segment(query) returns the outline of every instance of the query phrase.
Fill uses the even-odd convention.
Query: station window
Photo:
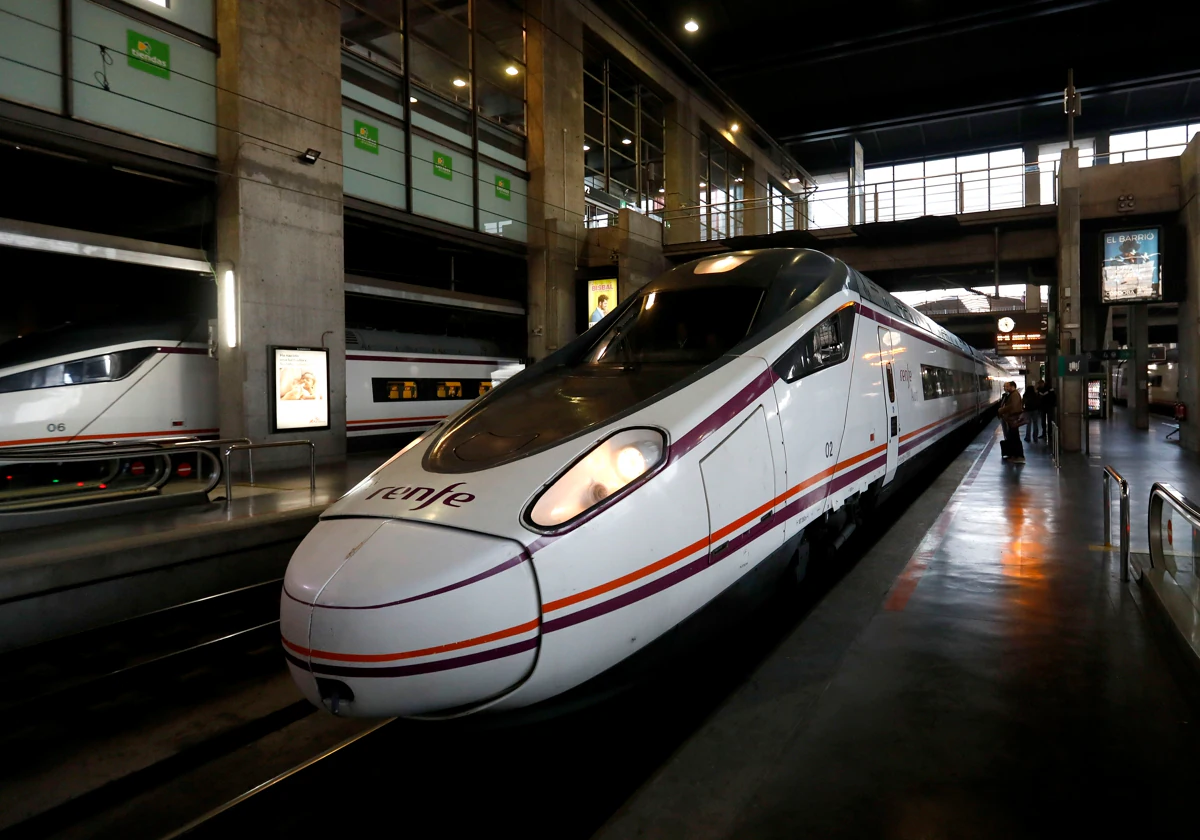
[[[737,153],[707,133],[701,133],[698,169],[700,178],[698,187],[702,212],[700,223],[702,240],[719,239],[742,235],[745,198],[745,162]]]
[[[665,106],[662,98],[627,71],[589,44],[584,45],[584,130],[585,202],[596,210],[587,213],[588,227],[600,227],[612,224],[617,210],[627,207],[661,220],[666,198],[665,171]]]
[[[402,9],[401,4],[384,0],[344,0],[341,4],[341,33],[343,49],[398,74],[404,73],[404,54]]]
[[[768,184],[768,193],[770,209],[770,233],[797,229],[796,220],[798,215],[797,208],[799,197],[790,190],[783,187],[770,180]]]

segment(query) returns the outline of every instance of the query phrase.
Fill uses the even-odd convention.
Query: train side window
[[[847,306],[826,318],[807,333],[775,362],[773,369],[780,378],[790,383],[823,369],[841,363],[848,358],[852,344],[853,326],[853,307]]]
[[[482,396],[489,392],[493,387],[491,382],[486,380],[481,380],[478,384],[478,396]]]
[[[373,402],[411,401],[419,399],[419,391],[418,382],[414,380],[405,380],[382,378],[372,378]]]
[[[438,381],[436,384],[436,395],[438,399],[462,399],[462,394],[463,390],[461,381]]]

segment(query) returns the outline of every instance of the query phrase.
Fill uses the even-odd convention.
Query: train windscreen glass
[[[646,294],[600,337],[582,362],[586,365],[617,365],[672,364],[701,365],[711,363],[739,343],[748,333],[762,298],[762,289],[742,286],[729,286],[654,292]]]

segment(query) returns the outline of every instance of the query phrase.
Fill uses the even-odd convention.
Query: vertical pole
[[[960,214],[965,213],[965,182],[962,173],[958,173],[958,211]]]
[[[72,117],[74,112],[72,75],[73,53],[73,37],[72,16],[71,12],[72,0],[60,0],[61,86],[62,104],[64,116]]]
[[[468,60],[469,66],[470,94],[472,169],[473,169],[472,190],[473,230],[480,231],[480,211],[479,207],[480,191],[479,144],[478,71],[478,62],[476,58],[476,39],[475,35],[476,11],[474,0],[470,0],[468,5],[469,39],[469,51]],[[564,131],[564,163],[565,161],[565,129]]]
[[[1120,484],[1121,493],[1120,506],[1121,527],[1120,542],[1120,578],[1122,582],[1127,582],[1129,578],[1130,528],[1130,508],[1128,488],[1128,483],[1123,480]]]
[[[1106,469],[1103,475],[1103,504],[1104,526],[1104,546],[1111,546],[1111,512],[1110,489],[1110,476]],[[1122,515],[1123,513],[1124,503],[1122,499]]]
[[[997,225],[994,228],[994,274],[995,296],[997,300],[1000,296],[1000,262],[999,239],[999,229]]]
[[[404,123],[404,141],[405,209],[410,213],[414,212],[413,199],[412,124],[413,113],[410,77],[411,73],[410,42],[408,25],[409,21],[408,0],[402,0],[402,26],[403,30],[402,49],[403,53],[402,104],[403,112],[407,117]]]
[[[1065,104],[1068,116],[1068,148],[1074,148],[1074,117],[1076,112],[1075,101],[1075,90],[1073,82],[1073,68],[1068,70],[1068,83],[1066,93],[1066,100]]]

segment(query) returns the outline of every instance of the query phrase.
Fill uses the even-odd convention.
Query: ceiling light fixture
[[[418,98],[410,96],[410,100],[409,98],[410,103],[414,103],[414,104],[418,102]]]
[[[793,175],[787,179],[787,183],[792,184],[799,183],[801,179],[798,177]]]
[[[694,33],[698,31],[699,27],[698,23],[693,19],[689,19],[684,25],[685,30],[691,33]]]
[[[705,187],[707,186],[706,182],[700,182],[699,185],[701,187]]]
[[[583,149],[585,152],[591,150],[590,146],[586,144],[583,145]]]
[[[623,138],[621,142],[622,142],[623,145],[630,145],[633,141],[629,138]]]
[[[467,86],[467,82],[460,78],[453,79],[453,86],[460,88]]]
[[[739,123],[734,122],[730,124],[730,131],[735,133],[739,131]]]
[[[518,76],[519,72],[518,68],[514,65],[510,65],[505,68],[506,74],[510,76]]]

